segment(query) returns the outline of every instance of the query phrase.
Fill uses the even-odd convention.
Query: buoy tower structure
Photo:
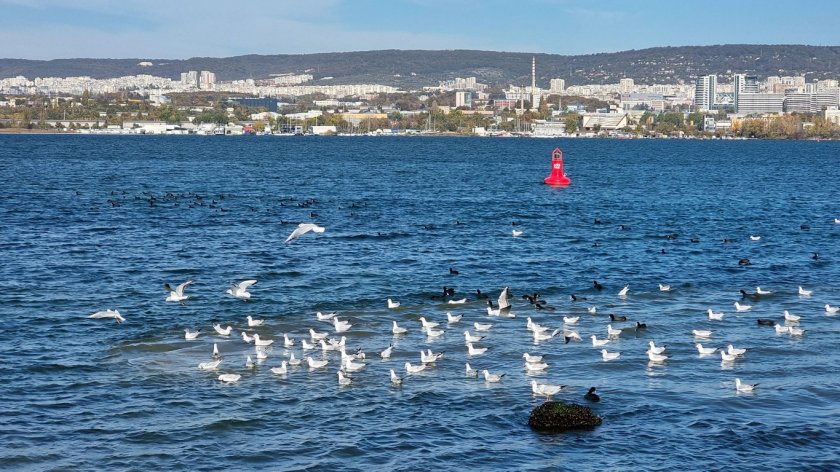
[[[552,153],[552,163],[551,174],[544,179],[544,183],[551,186],[558,186],[558,187],[570,185],[571,181],[566,175],[564,170],[563,155],[561,148],[555,148]]]

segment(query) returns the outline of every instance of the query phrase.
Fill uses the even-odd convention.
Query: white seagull
[[[315,329],[310,328],[309,330],[310,336],[313,341],[319,341],[325,339],[326,339],[329,334],[330,333],[324,332],[317,332],[313,330]]]
[[[284,334],[284,347],[292,347],[294,344],[294,340],[287,335],[289,334]]]
[[[465,373],[466,377],[473,377],[473,378],[478,376],[478,372],[477,370],[472,368],[469,363],[465,363]]]
[[[523,233],[523,231],[521,230],[514,230],[516,229],[512,230],[512,236],[514,237],[518,237],[522,235]]]
[[[626,297],[629,291],[629,285],[627,285],[618,292],[618,296],[624,298],[622,297]]]
[[[311,231],[317,233],[323,233],[326,229],[313,223],[300,223],[294,231],[289,235],[285,241],[286,244],[306,233]]]
[[[478,342],[483,339],[484,339],[484,336],[475,336],[470,334],[468,330],[464,332],[465,341],[469,343],[474,342]]]
[[[277,375],[286,375],[288,371],[287,364],[285,360],[281,362],[281,366],[270,368],[271,372]]]
[[[564,316],[563,319],[564,323],[567,324],[575,324],[579,321],[579,317],[578,316],[570,317]]]
[[[737,392],[752,392],[758,384],[746,384],[742,383],[740,379],[736,377],[735,381],[736,389]]]
[[[710,338],[712,334],[712,331],[708,330],[695,330],[697,329],[693,330],[692,331],[693,336],[700,338]]]
[[[493,325],[491,323],[483,324],[478,322],[474,322],[474,327],[477,332],[485,332],[490,330]]]
[[[384,350],[380,353],[381,358],[384,359],[390,359],[393,349],[393,344],[389,344],[389,346]]]
[[[485,381],[491,383],[497,383],[501,381],[505,374],[491,374],[488,370],[484,369],[482,371]]]
[[[605,345],[609,343],[610,339],[603,339],[601,340],[597,339],[596,335],[592,335],[591,337],[593,346],[596,347],[600,347]]]
[[[457,323],[462,319],[463,315],[453,315],[449,312],[446,313],[447,317],[448,324],[452,324]]]
[[[606,361],[618,359],[620,356],[620,352],[608,352],[606,349],[602,349],[601,352],[603,360]]]
[[[722,312],[714,312],[710,307],[707,311],[709,320],[718,320],[718,321],[723,319],[724,313]],[[737,305],[737,301],[736,304]],[[737,310],[737,306],[736,307]]]
[[[589,314],[596,314],[597,312],[597,308],[596,306],[592,306],[587,309],[587,310]]]
[[[610,325],[612,324],[608,324],[607,327],[608,336],[611,337],[619,337],[622,331],[621,329],[615,329]]]
[[[421,350],[421,362],[425,364],[429,363],[433,363],[442,358],[444,354],[443,352],[434,353],[429,349],[425,352]]]
[[[333,320],[334,329],[336,333],[342,333],[347,331],[353,326],[347,321],[341,321],[336,316]]]
[[[232,284],[230,288],[225,292],[228,294],[238,299],[247,300],[251,298],[251,293],[247,289],[258,282],[255,280],[251,279]]]
[[[180,302],[185,300],[189,298],[189,296],[184,294],[185,288],[193,283],[192,279],[184,282],[179,285],[174,289],[167,283],[164,284],[164,288],[170,293],[165,300],[169,302]]]
[[[294,366],[298,366],[301,364],[301,360],[295,357],[293,351],[290,355],[289,362],[288,360],[289,365]]]
[[[789,333],[790,331],[789,327],[780,325],[775,323],[774,328],[776,333],[779,334]]]
[[[671,289],[671,285],[669,284],[659,284],[659,290],[665,292],[670,291]]]
[[[761,236],[757,235],[750,235],[749,237],[751,241],[759,241],[761,238]]]
[[[744,355],[748,349],[744,348],[736,348],[731,344],[730,343],[727,347],[727,353],[732,355],[739,356]]]
[[[484,353],[489,349],[485,347],[483,348],[478,348],[473,345],[474,344],[467,342],[469,343],[466,343],[468,350],[468,355],[471,356],[475,356],[484,354]]]
[[[185,340],[194,340],[199,336],[200,332],[199,330],[192,332],[187,329],[185,329]]]
[[[783,315],[784,313],[784,320],[792,322],[796,322],[800,321],[801,317],[800,316],[791,314],[788,310],[784,310]]]
[[[649,341],[649,352],[651,352],[655,354],[661,354],[666,350],[666,346],[661,346],[657,347],[654,342],[655,341]]]
[[[396,301],[391,300],[393,299],[388,298],[387,301],[387,307],[390,309],[395,309],[399,307],[400,306],[400,302]]]
[[[241,333],[243,341],[244,341],[249,344],[253,342],[253,337],[249,336],[246,332],[242,331]]]
[[[737,356],[738,355],[732,354],[731,354],[722,350],[720,351],[722,362],[732,362],[736,360]]]
[[[804,329],[799,328],[794,326],[790,326],[788,330],[789,334],[792,336],[802,336],[804,333]]]
[[[256,365],[252,359],[250,355],[248,355],[245,363],[245,367],[249,369],[252,369],[256,367]]]
[[[347,386],[351,384],[352,380],[348,377],[346,376],[342,370],[338,370],[337,373],[338,382],[340,386]]]
[[[439,324],[438,322],[430,321],[426,320],[425,317],[420,317],[419,320],[421,323],[423,328],[425,329],[429,329],[437,327]]]
[[[737,300],[734,304],[737,313],[738,312],[744,312],[748,311],[752,309],[752,306],[747,304],[740,304]]]
[[[228,383],[234,383],[240,380],[241,376],[240,374],[223,374],[219,375],[218,380]]]
[[[558,385],[542,384],[538,384],[535,379],[531,381],[532,387],[532,392],[536,395],[545,395],[549,401],[552,396],[560,392],[565,386]]]
[[[392,333],[396,335],[405,334],[407,333],[407,328],[398,326],[397,322],[393,321]]]
[[[769,290],[765,290],[760,287],[757,286],[756,289],[756,294],[763,295],[768,295],[773,293],[773,292]]]
[[[663,362],[667,360],[668,358],[667,356],[659,354],[657,354],[649,350],[647,352],[649,360],[652,362]]]
[[[255,346],[255,353],[258,360],[262,360],[267,359],[270,348],[266,346]]]
[[[834,314],[838,313],[839,310],[840,312],[840,306],[832,306],[829,304],[825,304],[824,308],[827,314]]]
[[[197,366],[201,370],[213,370],[217,368],[222,361],[223,360],[219,359],[218,360],[207,362],[201,363]]]
[[[303,351],[304,350],[313,350],[317,348],[317,343],[309,343],[306,339],[302,339],[301,342]]]
[[[263,325],[265,321],[264,319],[254,319],[250,314],[246,317],[248,324],[249,327],[255,327]]]
[[[422,364],[416,365],[411,365],[410,362],[406,362],[405,365],[405,369],[408,374],[414,374],[418,373],[422,371],[426,368],[426,365],[421,363]]]
[[[217,343],[214,343],[213,346],[212,356],[215,360],[216,359],[222,358],[221,357]]]
[[[445,331],[436,329],[434,328],[429,328],[425,330],[427,337],[432,338],[434,338],[439,337],[444,335]]]
[[[310,356],[306,358],[309,369],[316,369],[323,368],[327,366],[328,362],[327,360],[316,360],[314,359]]]
[[[534,372],[541,372],[548,368],[548,363],[530,362],[525,362],[524,367],[527,371]]]
[[[523,353],[523,359],[524,357],[526,363],[537,363],[542,362],[544,356],[540,355],[532,355],[528,353]]]
[[[260,339],[259,335],[254,333],[253,338],[255,346],[267,346],[271,345],[274,341],[275,340],[271,340],[265,339],[267,340]]]
[[[393,369],[390,369],[390,379],[391,383],[395,385],[401,385],[404,379],[398,376],[397,375]]]
[[[447,301],[447,304],[451,304],[455,305],[460,304],[464,304],[467,302],[467,298],[463,298],[461,299],[455,300],[451,300]]]
[[[232,330],[232,326],[227,326],[226,328],[222,328],[220,324],[219,325],[218,323],[213,325],[214,330],[220,335],[223,336],[229,336]]]
[[[703,347],[702,344],[698,343],[697,342],[696,347],[700,355],[709,355],[714,354],[717,350],[717,348],[711,348]]]
[[[125,321],[125,318],[121,316],[118,310],[106,309],[107,310],[98,311],[88,316],[88,318],[94,319],[113,318],[118,325],[123,321]]]
[[[798,288],[798,295],[805,297],[808,297],[812,295],[813,291],[814,290],[807,290],[800,286]]]
[[[325,314],[321,312],[316,312],[316,319],[319,321],[328,321],[334,317],[338,314],[334,312],[332,313],[327,313]]]

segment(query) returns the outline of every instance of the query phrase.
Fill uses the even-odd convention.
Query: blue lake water
[[[840,341],[840,316],[829,316],[822,306],[840,302],[840,142],[479,139],[461,138],[297,138],[37,136],[0,136],[0,281],[1,465],[14,470],[457,470],[641,470],[769,468],[826,470],[840,468]],[[536,434],[526,425],[530,410],[544,400],[531,395],[530,379],[569,386],[557,399],[579,402],[589,386],[596,386],[603,400],[592,407],[604,420],[596,430],[559,435]],[[315,320],[316,311],[334,311],[352,323],[346,346],[367,352],[367,365],[346,388],[337,383],[338,354],[300,350],[309,328],[332,333],[331,325]],[[535,344],[525,326],[527,316],[551,329],[563,327],[563,316],[581,316],[575,328],[584,341],[564,344],[562,336]],[[692,329],[712,329],[706,347],[746,346],[747,354],[733,363],[698,355]],[[445,351],[443,360],[394,388],[387,371],[419,362],[419,350]],[[606,363],[588,336],[606,337],[609,312],[628,317],[623,334],[606,346],[622,356]],[[572,187],[557,190],[543,185],[553,146],[562,146]],[[512,289],[516,319],[489,317],[476,288],[496,298],[504,285]],[[243,366],[255,349],[239,337],[242,329],[277,341],[267,359],[252,371]],[[480,346],[490,348],[484,356],[467,357],[463,334],[475,321],[494,323]],[[330,361],[325,369],[294,368],[284,377],[269,372],[291,353]],[[783,323],[783,309],[801,316],[802,337],[779,334],[755,321],[765,317]],[[186,303],[167,303],[163,284],[193,280]],[[258,279],[248,303],[224,294],[231,281]],[[506,375],[498,385],[464,377],[464,363]],[[522,352],[546,355],[549,369],[531,376],[523,370]],[[283,244],[298,221],[315,221],[328,229]],[[649,341],[667,345],[668,362],[651,365],[645,353]],[[86,317],[103,308],[117,308],[128,321],[120,325]],[[440,322],[446,334],[430,340],[420,330],[419,316]],[[537,291],[557,311],[535,310],[519,296]],[[224,357],[217,371],[200,371],[196,365],[210,360],[214,342]],[[449,306],[436,298],[446,285],[467,303]],[[736,393],[734,378],[759,385],[753,394]],[[773,290],[756,301],[742,300],[738,291]],[[213,334],[215,322],[235,327],[229,339]],[[220,373],[242,373],[241,381],[228,385],[216,379]],[[263,327],[247,329],[245,315],[267,320]],[[406,336],[391,336],[392,320],[410,329]],[[462,322],[447,327],[445,312],[464,315]],[[394,356],[385,362],[377,354],[393,342]],[[290,351],[281,346],[284,332],[298,341]],[[723,321],[709,321],[706,309],[725,312]],[[184,341],[186,328],[202,330],[197,340]],[[734,301],[752,304],[750,312],[735,313]],[[387,297],[403,303],[398,310],[386,308]],[[814,291],[810,298],[797,295],[798,285]],[[636,320],[648,324],[646,331],[633,331]],[[624,300],[615,294],[627,284],[630,292]],[[670,283],[672,292],[660,292],[658,283]]]

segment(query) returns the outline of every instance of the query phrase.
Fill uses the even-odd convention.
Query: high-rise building
[[[211,89],[215,86],[216,78],[215,73],[208,71],[201,71],[200,82],[200,88],[205,89]]]
[[[565,87],[565,80],[560,78],[550,79],[550,93],[560,93],[564,91]]]
[[[619,87],[622,94],[624,94],[632,92],[634,87],[634,79],[630,78],[622,78],[619,82]]]
[[[697,78],[695,86],[695,97],[694,102],[696,111],[708,111],[712,109],[715,103],[717,83],[717,75],[708,75]]]
[[[190,71],[181,73],[181,83],[188,86],[198,86],[198,71]]]
[[[472,107],[472,93],[468,91],[458,91],[455,95],[455,107]]]
[[[747,93],[759,93],[759,83],[757,77],[753,75],[735,74],[733,84],[733,99],[736,113],[739,113],[738,106],[738,102],[740,94]]]

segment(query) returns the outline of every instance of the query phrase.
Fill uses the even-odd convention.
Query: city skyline
[[[35,59],[96,58],[186,59],[192,57],[225,57],[250,54],[295,54],[390,49],[474,49],[575,55],[669,46],[748,43],[829,45],[840,44],[840,32],[831,24],[840,12],[840,4],[826,1],[812,2],[794,16],[782,8],[768,8],[767,3],[750,0],[740,2],[706,1],[700,9],[695,4],[655,0],[634,4],[608,0],[596,6],[580,7],[578,3],[564,0],[526,0],[513,7],[497,0],[460,2],[456,8],[441,0],[405,0],[382,3],[369,0],[311,0],[307,2],[274,2],[259,0],[248,3],[247,8],[213,0],[198,4],[187,2],[82,0],[71,5],[53,0],[0,0],[0,12],[8,20],[0,33],[4,45],[3,58]]]

